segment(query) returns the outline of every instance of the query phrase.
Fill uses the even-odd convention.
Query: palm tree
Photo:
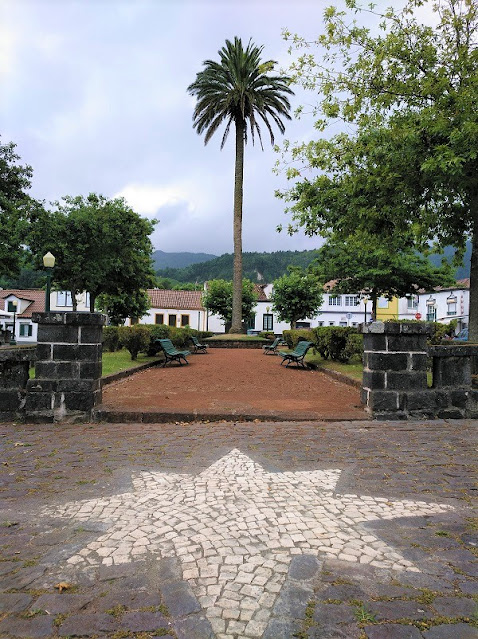
[[[268,75],[276,63],[272,60],[261,62],[262,47],[257,47],[250,41],[244,50],[240,37],[235,37],[233,42],[226,40],[226,45],[219,50],[220,61],[205,60],[204,69],[198,73],[196,79],[188,88],[189,94],[197,96],[197,102],[193,115],[193,126],[199,134],[205,133],[204,143],[207,144],[221,124],[225,122],[225,130],[222,138],[221,149],[223,148],[231,128],[231,124],[235,124],[236,142],[234,196],[234,254],[232,326],[230,332],[238,333],[242,331],[242,218],[244,147],[247,142],[248,126],[249,125],[252,143],[256,132],[263,150],[259,118],[269,131],[272,145],[275,141],[270,119],[276,124],[280,132],[284,133],[285,127],[281,118],[289,118],[290,104],[286,94],[294,94],[289,87],[289,78],[285,76]]]

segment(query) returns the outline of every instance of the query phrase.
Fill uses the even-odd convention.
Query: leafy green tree
[[[118,296],[137,295],[139,291],[152,286],[154,279],[151,256],[152,246],[149,236],[152,232],[155,223],[141,217],[130,208],[122,198],[110,200],[101,195],[93,194],[86,196],[65,197],[62,204],[58,203],[53,211],[40,211],[32,224],[29,240],[30,247],[39,262],[44,253],[51,251],[55,256],[54,282],[59,287],[71,291],[73,300],[76,293],[86,290],[90,293],[90,310],[94,312],[96,297],[101,293]]]
[[[233,282],[224,280],[213,280],[208,282],[206,291],[203,295],[202,302],[209,312],[219,315],[223,319],[226,324],[232,321],[233,309]],[[246,318],[250,316],[253,308],[257,300],[257,294],[254,289],[254,284],[248,280],[242,280],[242,316]]]
[[[281,277],[273,283],[273,292],[271,296],[272,305],[280,320],[290,322],[291,329],[295,329],[297,321],[304,318],[316,316],[319,312],[323,298],[323,286],[315,274],[309,272],[305,272],[301,269],[297,267],[290,267],[290,273]]]
[[[151,336],[147,326],[143,325],[136,325],[134,326],[121,326],[118,328],[118,332],[120,344],[130,352],[131,360],[136,361],[139,352],[146,352],[150,344]]]
[[[20,268],[24,251],[24,243],[30,210],[37,208],[42,208],[40,204],[27,195],[26,191],[31,187],[32,168],[28,165],[19,165],[20,156],[15,151],[16,144],[10,143],[4,145],[0,144],[0,277],[15,276]]]
[[[242,222],[244,147],[247,140],[248,124],[253,144],[256,132],[262,147],[260,119],[270,134],[271,145],[275,143],[271,120],[283,134],[285,128],[282,118],[290,119],[290,105],[287,95],[294,94],[289,86],[289,77],[270,74],[276,63],[272,60],[261,61],[262,47],[257,47],[250,41],[245,49],[240,38],[235,37],[233,42],[226,40],[225,46],[219,50],[220,61],[205,60],[204,69],[197,74],[196,79],[187,89],[190,94],[198,97],[193,116],[193,125],[199,134],[205,133],[205,145],[224,122],[225,128],[221,144],[221,150],[225,143],[232,124],[235,128],[235,150],[234,215],[234,271],[233,275],[234,291],[231,332],[237,333],[242,331]]]
[[[111,325],[116,326],[122,326],[127,318],[141,318],[146,314],[150,307],[150,301],[146,292],[142,290],[138,290],[131,293],[107,294],[100,294],[97,299],[96,306],[102,312],[108,315]]]
[[[330,228],[346,237],[358,230],[378,231],[384,242],[400,236],[403,246],[426,248],[431,241],[456,247],[458,260],[462,257],[467,238],[472,237],[470,309],[470,336],[478,339],[478,153],[478,48],[478,5],[471,0],[408,0],[403,10],[388,9],[380,16],[373,5],[367,9],[359,8],[356,0],[345,0],[348,11],[342,12],[331,6],[325,13],[325,29],[315,44],[323,49],[320,61],[307,49],[294,65],[294,78],[320,94],[316,127],[324,133],[322,139],[295,147],[286,145],[285,152],[300,160],[300,168],[289,166],[289,176],[300,180],[285,197],[292,202],[293,226],[305,228],[307,234],[326,233]],[[433,8],[439,23],[434,27],[421,23],[416,10],[425,6]],[[345,122],[354,133],[326,137],[325,128],[337,121]],[[370,22],[370,13],[379,20],[378,32],[359,24],[350,13]],[[303,39],[286,34],[300,49],[311,47]]]
[[[455,284],[452,269],[448,263],[440,268],[432,265],[428,259],[409,248],[402,248],[398,245],[392,246],[388,243],[382,243],[376,235],[361,233],[345,239],[331,238],[319,251],[319,256],[313,268],[323,282],[334,280],[333,293],[362,293],[372,301],[372,313],[375,318],[378,297],[383,296],[390,299],[395,296],[400,297],[416,293],[421,289],[430,290],[436,286],[446,286]]]

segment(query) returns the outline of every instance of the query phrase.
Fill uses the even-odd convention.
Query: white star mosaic
[[[101,521],[111,525],[106,532],[66,561],[73,567],[123,564],[153,553],[162,558],[177,556],[182,564],[183,578],[188,581],[218,636],[227,638],[241,626],[241,637],[260,638],[267,625],[276,598],[284,582],[293,554],[307,554],[398,570],[418,571],[417,567],[362,526],[364,522],[440,513],[452,508],[447,505],[408,500],[395,501],[377,497],[334,493],[341,474],[340,470],[269,473],[236,448],[198,475],[143,472],[133,478],[133,491],[105,498],[66,503],[62,506],[42,509],[43,515],[86,521]]]

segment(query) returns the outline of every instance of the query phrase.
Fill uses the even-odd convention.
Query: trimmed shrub
[[[289,330],[285,330],[283,333],[283,338],[286,342],[289,348],[290,349],[294,349],[297,345],[299,341],[312,341],[315,345],[315,335],[313,329],[293,329]]]
[[[170,339],[173,343],[175,347],[182,350],[187,349],[190,345],[189,337],[192,335],[197,336],[199,340],[212,336],[211,332],[198,331],[195,329],[191,329],[189,326],[177,328],[162,324],[148,324],[143,326],[149,331],[150,341],[146,352],[148,356],[155,356],[161,349],[154,341],[161,339]]]
[[[104,349],[110,352],[114,352],[120,349],[120,342],[118,328],[120,327],[114,326],[103,326],[102,340]]]
[[[343,353],[344,360],[343,361],[347,362],[353,359],[359,359],[361,362],[363,359],[363,335],[356,333],[351,333],[347,335],[345,347]]]
[[[146,326],[140,324],[129,327],[123,326],[118,328],[120,343],[124,347],[130,352],[132,361],[136,360],[139,352],[147,352],[150,342],[150,332]]]
[[[348,361],[350,357],[349,353],[358,348],[358,341],[355,342],[355,348],[353,340],[349,342],[349,346],[347,348],[347,340],[350,335],[357,335],[357,329],[353,327],[343,327],[330,326],[326,327],[318,327],[313,330],[315,347],[323,359],[329,359],[344,362]]]

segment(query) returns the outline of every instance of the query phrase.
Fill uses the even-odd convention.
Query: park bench
[[[192,342],[194,353],[206,353],[207,351],[207,345],[201,344],[197,338],[197,337],[191,335],[189,339]]]
[[[286,368],[292,363],[296,363],[297,367],[301,366],[304,368],[306,368],[304,361],[305,356],[310,348],[313,346],[313,343],[308,341],[300,341],[297,345],[293,351],[286,353],[278,353],[282,358],[281,365],[285,362],[287,362]]]
[[[282,341],[282,337],[278,337],[270,344],[263,345],[264,353],[265,354],[277,354],[277,349],[279,345],[280,345]]]
[[[161,348],[165,357],[165,361],[162,365],[164,368],[168,362],[177,361],[182,367],[182,359],[187,364],[189,363],[186,358],[187,355],[190,355],[190,351],[180,351],[176,349],[170,339],[160,339],[156,340]]]

